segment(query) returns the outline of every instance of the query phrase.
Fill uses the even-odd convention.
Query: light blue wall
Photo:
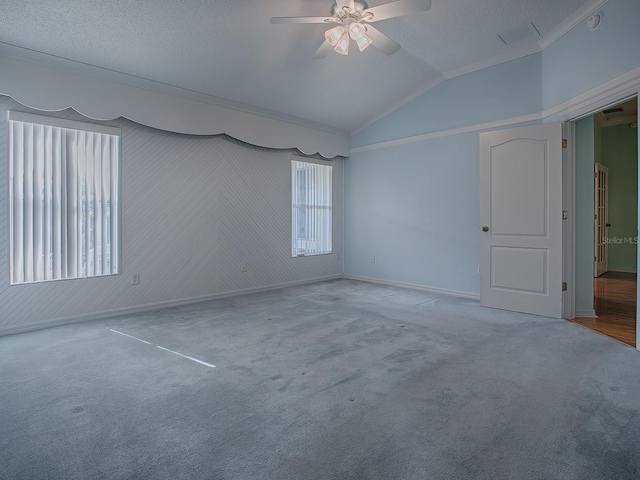
[[[346,232],[345,273],[469,292],[479,292],[477,269],[478,259],[478,134],[466,134],[364,153],[356,153],[345,162],[345,204]],[[370,263],[370,255],[376,255],[376,263]]]
[[[640,0],[610,0],[604,7],[604,21],[595,31],[590,31],[584,21],[542,52],[542,69],[543,101],[545,110],[563,102],[614,77],[640,66]]]
[[[353,153],[345,164],[345,273],[474,293],[478,293],[478,195],[479,133],[468,133],[388,148]],[[583,22],[543,52],[446,81],[352,137],[351,148],[396,139],[537,113],[640,65],[640,0],[610,0],[605,6],[605,23],[595,32],[587,30]],[[577,306],[578,311],[590,303],[585,295]],[[370,254],[376,254],[376,264],[369,263]],[[582,291],[593,291],[583,286]]]
[[[542,108],[541,75],[541,55],[531,55],[526,57],[448,80],[441,84],[352,137],[351,148],[358,146],[394,139],[509,118],[540,112]]]
[[[595,155],[594,142],[595,138],[594,129],[594,120],[591,116],[576,122],[576,233],[575,265],[576,273],[575,278],[576,286],[575,290],[576,312],[592,312],[594,307],[593,303],[594,233],[594,161]]]

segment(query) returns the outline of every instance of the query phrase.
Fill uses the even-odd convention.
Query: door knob
[[[482,229],[483,232],[487,232],[489,231],[489,227],[487,226],[483,226]]]
[[[605,224],[606,227],[610,227],[611,225],[612,224],[609,223]]]

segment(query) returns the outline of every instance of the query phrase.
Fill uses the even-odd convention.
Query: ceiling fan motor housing
[[[357,0],[354,3],[355,11],[351,12],[352,15],[357,13],[358,11],[360,15],[364,10],[369,8],[367,4],[363,1]],[[337,3],[334,3],[331,9],[331,15],[338,17],[343,10],[339,7],[338,7]]]

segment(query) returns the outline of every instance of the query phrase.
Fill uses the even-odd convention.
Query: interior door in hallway
[[[562,125],[558,122],[484,133],[480,134],[480,279],[481,305],[496,308],[561,318],[562,312]]]
[[[607,241],[609,224],[608,221],[608,168],[600,163],[595,163],[594,186],[594,239],[595,243],[594,248],[594,277],[599,277],[608,271],[608,245]]]

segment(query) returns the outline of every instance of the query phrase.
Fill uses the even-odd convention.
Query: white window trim
[[[289,154],[290,166],[292,161],[332,167],[331,182],[331,226],[331,236],[333,236],[333,169],[334,165],[332,160],[324,160],[306,157],[293,154]],[[291,258],[299,258],[312,257],[326,255],[333,255],[333,238],[331,238],[331,247],[330,251],[314,253],[307,253],[294,255],[291,251]],[[291,219],[290,232],[293,228],[293,213]],[[290,249],[294,248],[290,243]],[[292,189],[293,187],[293,176],[292,178]]]

